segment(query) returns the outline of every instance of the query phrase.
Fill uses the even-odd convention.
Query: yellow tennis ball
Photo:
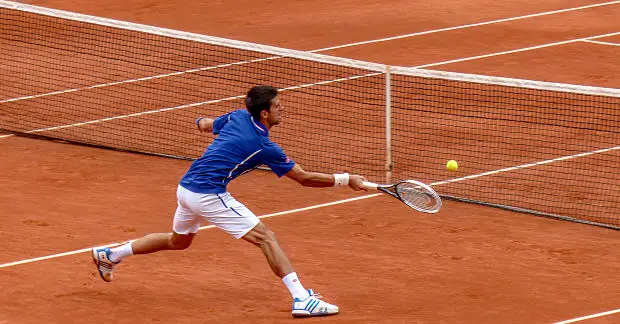
[[[456,171],[458,167],[458,163],[454,160],[451,160],[447,162],[446,166],[447,170],[452,171]]]

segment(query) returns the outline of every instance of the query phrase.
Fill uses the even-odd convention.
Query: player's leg
[[[339,312],[339,308],[320,299],[320,295],[315,294],[313,290],[306,290],[301,283],[288,258],[282,249],[273,231],[261,222],[260,222],[241,238],[261,248],[274,274],[281,278],[286,287],[288,288],[293,298],[293,303],[292,316],[299,317],[329,315],[334,315]]]
[[[274,274],[281,278],[282,278],[289,274],[294,272],[293,268],[288,258],[280,246],[274,233],[261,222],[260,222],[246,234],[242,238],[260,248],[265,256]],[[302,286],[301,293],[301,297],[307,297],[307,292]]]
[[[131,255],[147,254],[165,250],[182,250],[188,248],[191,244],[196,233],[180,234],[175,232],[171,233],[153,233],[127,244],[131,249],[131,254],[123,255],[119,253],[120,258]],[[112,256],[114,262],[114,250],[113,248]]]
[[[133,255],[142,254],[147,254],[165,250],[181,250],[189,247],[196,233],[183,234],[173,233],[153,233],[131,242],[126,243],[120,246],[112,248],[106,247],[98,247],[92,249],[93,261],[97,266],[101,277],[104,281],[108,282],[112,281],[114,268],[120,263],[123,258]]]
[[[114,268],[120,263],[123,258],[136,254],[147,254],[165,250],[180,250],[185,249],[190,246],[193,239],[198,230],[203,219],[194,213],[186,203],[185,191],[177,190],[178,205],[175,214],[173,224],[173,233],[158,233],[150,234],[141,238],[114,248],[104,247],[92,248],[92,254],[93,260],[97,267],[100,275],[104,281],[108,282],[112,281]]]
[[[217,227],[225,231],[238,240],[241,238],[261,248],[272,270],[278,277],[283,278],[295,272],[288,258],[281,248],[273,232],[266,227],[249,209],[235,199],[228,193],[216,195],[216,199],[211,199],[212,203],[208,205],[209,212],[204,214],[205,218]],[[304,298],[308,297],[308,293],[299,282],[298,278],[294,278],[300,288],[292,291],[293,297],[300,297]],[[205,207],[208,199],[205,198]]]

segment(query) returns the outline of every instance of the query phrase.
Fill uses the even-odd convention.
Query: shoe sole
[[[305,311],[300,311],[296,313],[296,311],[292,311],[292,316],[296,318],[315,317],[330,316],[339,314],[339,311],[334,313],[321,313],[311,314]]]

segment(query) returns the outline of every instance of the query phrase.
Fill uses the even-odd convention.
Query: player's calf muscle
[[[191,245],[191,237],[186,237],[177,235],[170,233],[154,233],[137,240],[132,243],[132,247],[134,254],[146,254],[164,250],[180,250],[185,249]]]

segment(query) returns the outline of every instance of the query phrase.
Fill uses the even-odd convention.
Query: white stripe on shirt
[[[227,178],[227,179],[232,177],[232,175],[236,169],[237,169],[242,165],[252,158],[254,156],[263,150],[261,148],[253,153],[241,162],[234,167],[230,172]],[[224,179],[222,182],[223,182],[226,180]]]
[[[265,130],[261,128],[261,127],[257,125],[252,116],[251,119],[251,120],[255,127],[262,131],[263,132],[265,132]]]

